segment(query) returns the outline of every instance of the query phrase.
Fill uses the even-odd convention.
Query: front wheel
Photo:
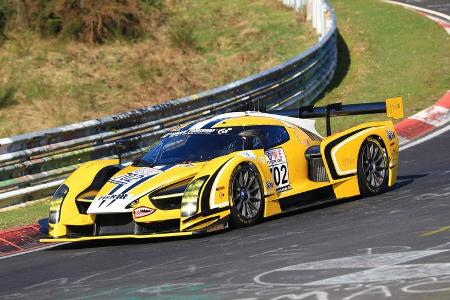
[[[369,196],[378,194],[387,190],[388,184],[388,178],[389,174],[388,169],[388,159],[385,147],[374,137],[368,137],[363,143],[360,150],[358,158],[358,181],[361,195]]]
[[[255,166],[248,164],[242,164],[235,169],[231,177],[230,188],[230,195],[232,204],[231,207],[231,221],[233,226],[240,227],[249,226],[254,224],[260,220],[264,208],[263,197],[263,191],[260,176]]]

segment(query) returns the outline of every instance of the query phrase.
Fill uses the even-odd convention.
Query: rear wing
[[[331,126],[330,117],[367,114],[386,113],[388,118],[396,119],[400,119],[404,117],[402,97],[396,97],[394,98],[388,98],[383,102],[378,102],[358,104],[352,104],[344,105],[341,103],[335,103],[320,107],[314,107],[313,105],[301,107],[297,109],[292,109],[276,111],[272,111],[269,113],[285,116],[300,118],[317,118],[326,117],[327,136],[331,135]]]

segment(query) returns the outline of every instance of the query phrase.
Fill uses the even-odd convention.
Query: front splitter
[[[175,232],[173,233],[163,233],[157,234],[137,235],[131,234],[123,235],[119,235],[97,236],[82,237],[74,238],[66,238],[64,237],[60,238],[56,238],[40,239],[39,241],[42,243],[51,243],[74,242],[86,241],[99,240],[122,239],[128,239],[133,238],[140,239],[163,238],[174,237],[187,236],[191,236],[197,232]]]

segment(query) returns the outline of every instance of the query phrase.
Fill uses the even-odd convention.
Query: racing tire
[[[387,190],[388,186],[389,168],[388,170],[389,163],[386,149],[382,143],[375,137],[368,137],[361,146],[358,157],[358,164],[357,171],[360,194],[364,196],[372,196],[383,192]]]
[[[255,166],[251,164],[240,164],[232,173],[230,181],[230,189],[229,193],[230,197],[231,211],[230,219],[232,227],[241,227],[250,226],[256,223],[260,220],[264,210],[264,193],[259,173]]]

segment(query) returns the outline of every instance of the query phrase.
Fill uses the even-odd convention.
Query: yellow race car
[[[236,227],[252,225],[264,218],[295,209],[331,200],[361,195],[373,195],[384,191],[396,182],[397,176],[399,149],[398,139],[392,121],[365,123],[331,135],[330,116],[386,112],[388,116],[395,119],[403,117],[402,98],[391,98],[383,102],[350,105],[334,104],[323,107],[305,107],[293,110],[277,111],[271,113],[243,112],[221,114],[204,121],[188,125],[165,135],[142,156],[130,164],[121,164],[119,160],[99,160],[86,163],[69,176],[55,193],[50,205],[49,220],[49,237],[41,242],[60,242],[117,238],[145,238],[189,235]],[[322,138],[316,130],[312,118],[325,117],[327,121],[327,137]]]

